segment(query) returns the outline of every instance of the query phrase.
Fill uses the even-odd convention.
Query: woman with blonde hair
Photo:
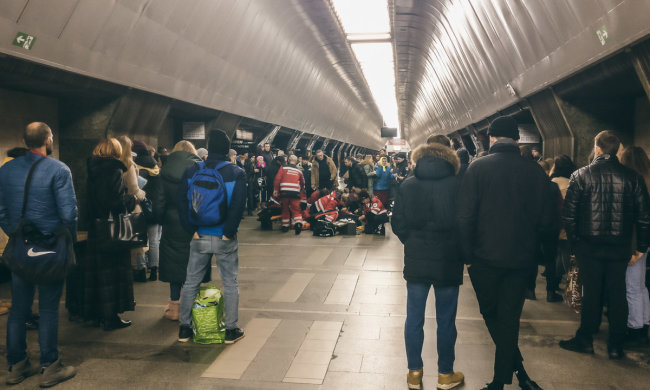
[[[82,276],[82,288],[83,292],[80,305],[76,307],[68,305],[71,315],[78,315],[96,324],[101,324],[106,331],[130,326],[132,322],[123,320],[117,314],[134,310],[135,304],[133,293],[133,279],[129,250],[111,248],[101,242],[95,227],[95,221],[130,212],[135,208],[135,196],[129,195],[124,178],[128,168],[119,160],[123,154],[122,146],[114,137],[103,140],[97,145],[89,162],[88,173],[88,239],[87,256],[80,261]]]
[[[162,317],[175,321],[179,319],[179,305],[182,286],[185,280],[192,236],[182,228],[177,206],[177,193],[179,184],[186,169],[202,160],[197,155],[194,146],[189,142],[184,140],[177,143],[168,157],[160,172],[163,190],[163,203],[162,232],[159,250],[159,280],[170,283],[170,299]]]
[[[639,257],[633,255],[629,262],[626,272],[626,284],[628,307],[629,311],[628,316],[628,341],[637,344],[646,344],[650,341],[648,335],[648,330],[650,323],[650,299],[646,283],[646,274],[647,252]],[[644,149],[636,146],[631,146],[624,149],[621,155],[621,163],[628,168],[633,170],[643,177],[647,189],[650,185],[650,161]]]
[[[124,175],[124,179],[129,195],[135,196],[136,200],[136,204],[135,213],[140,213],[142,210],[139,203],[145,199],[146,194],[138,185],[138,180],[139,174],[137,166],[134,162],[132,149],[133,143],[129,137],[122,135],[117,138],[122,148],[120,159],[127,169]],[[139,282],[146,282],[146,271],[145,248],[136,248],[131,250],[131,260],[134,267],[134,281]]]

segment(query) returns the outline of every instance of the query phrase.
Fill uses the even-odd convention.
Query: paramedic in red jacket
[[[300,205],[301,197],[305,189],[305,181],[301,170],[296,167],[297,159],[296,155],[290,155],[288,165],[281,167],[275,178],[274,185],[274,197],[280,197],[282,209],[281,220],[282,218],[282,232],[289,232],[291,218],[293,218],[296,236],[301,233],[302,229],[303,218]]]
[[[324,219],[330,222],[335,222],[338,218],[338,208],[341,204],[341,193],[335,190],[328,195],[326,195],[320,198],[311,206],[312,212],[314,219]]]
[[[387,211],[381,201],[376,197],[371,197],[367,191],[363,190],[359,195],[363,205],[364,215],[359,219],[366,223],[364,233],[369,234],[374,234],[385,235],[384,223],[389,222]]]

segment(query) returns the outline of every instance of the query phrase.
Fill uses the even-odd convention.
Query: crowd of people
[[[548,302],[563,300],[557,293],[562,276],[567,272],[570,257],[576,255],[582,291],[581,323],[575,337],[560,342],[559,347],[570,351],[593,354],[593,336],[598,333],[605,304],[609,323],[608,353],[609,359],[623,359],[625,346],[648,345],[648,326],[650,322],[650,301],[646,281],[646,261],[650,223],[648,187],[650,160],[642,148],[631,146],[623,149],[616,135],[609,131],[600,132],[594,139],[593,157],[588,165],[577,170],[569,157],[564,155],[544,160],[539,150],[518,145],[519,133],[516,121],[509,117],[499,117],[491,123],[488,130],[490,145],[488,152],[478,156],[468,165],[467,151],[452,151],[450,141],[441,136],[434,136],[413,151],[414,174],[403,182],[397,193],[392,220],[393,231],[404,244],[404,276],[407,282],[407,317],[405,327],[405,341],[408,364],[407,384],[410,389],[422,389],[423,364],[422,357],[424,315],[429,288],[434,287],[436,307],[439,389],[450,389],[463,383],[464,375],[453,370],[456,333],[455,319],[464,263],[467,268],[485,324],[496,347],[493,380],[483,390],[503,389],[516,375],[521,389],[542,389],[527,374],[518,345],[519,323],[525,299],[533,299],[539,264],[545,266]]]
[[[16,384],[41,371],[41,386],[48,387],[72,378],[77,369],[61,364],[57,350],[59,302],[66,281],[66,305],[70,319],[111,331],[132,325],[120,315],[135,308],[133,283],[158,279],[169,284],[169,301],[162,316],[179,324],[179,342],[188,342],[192,336],[192,306],[201,283],[211,280],[211,257],[216,254],[225,304],[225,343],[232,344],[245,336],[238,324],[238,228],[245,214],[257,214],[263,228],[270,228],[273,217],[280,220],[282,232],[313,230],[315,235],[334,235],[333,223],[345,221],[364,233],[386,235],[386,222],[404,245],[404,274],[407,290],[407,315],[404,334],[408,365],[408,388],[422,389],[425,308],[429,291],[433,286],[436,302],[438,365],[438,388],[449,389],[464,383],[464,374],[454,371],[458,297],[465,264],[487,328],[496,347],[493,381],[484,388],[500,390],[516,376],[522,389],[541,389],[527,374],[518,345],[519,323],[525,299],[534,299],[538,266],[544,264],[548,302],[562,301],[557,291],[575,255],[583,288],[581,325],[572,339],[559,342],[562,349],[591,354],[605,305],[609,321],[608,358],[621,360],[626,343],[647,344],[650,319],[650,300],[646,284],[646,255],[650,241],[650,159],[641,147],[622,148],[615,134],[606,130],[595,136],[592,162],[578,170],[568,155],[544,160],[539,148],[520,147],[518,127],[514,118],[500,117],[489,125],[490,150],[473,158],[465,148],[454,149],[448,137],[435,135],[409,153],[345,156],[328,156],[322,149],[298,157],[294,152],[273,151],[268,143],[255,153],[237,154],[224,131],[211,130],[206,148],[197,149],[188,141],[179,141],[170,152],[124,136],[100,140],[88,161],[86,190],[88,235],[85,245],[77,245],[77,264],[64,280],[41,285],[12,274],[12,303],[0,305],[10,311],[7,329],[8,384]],[[46,237],[62,226],[77,237],[77,202],[69,167],[48,156],[52,151],[54,133],[45,123],[35,122],[26,127],[23,138],[27,147],[13,149],[0,170],[0,227],[9,236],[27,219]],[[107,243],[101,226],[131,213],[146,215],[146,246],[126,247]],[[40,366],[32,365],[26,353],[26,329],[36,321],[41,351]],[[39,290],[39,319],[31,310],[36,286]],[[41,255],[31,248],[28,256]]]
[[[335,227],[331,224],[337,221],[349,221],[354,223],[358,230],[368,234],[386,235],[384,224],[388,222],[393,197],[396,190],[409,174],[411,165],[405,153],[397,153],[391,158],[384,149],[375,155],[344,156],[338,165],[332,156],[327,156],[323,150],[316,150],[313,155],[309,152],[302,156],[280,150],[273,151],[268,143],[255,155],[244,154],[237,157],[243,164],[247,177],[247,204],[248,216],[257,211],[264,228],[271,229],[273,216],[281,220],[281,231],[288,232],[293,225],[296,235],[307,229],[313,230],[315,235],[335,234]]]

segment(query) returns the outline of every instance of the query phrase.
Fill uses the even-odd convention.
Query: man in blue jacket
[[[25,213],[25,219],[31,222],[44,234],[51,234],[61,225],[67,226],[74,238],[76,234],[77,222],[77,208],[71,173],[68,167],[60,161],[46,157],[52,152],[53,136],[51,129],[45,123],[35,122],[28,125],[24,132],[24,141],[29,151],[26,155],[10,161],[0,168],[0,227],[8,235],[16,229],[21,218],[25,183],[31,167],[36,161],[44,159],[33,172]],[[39,285],[39,311],[40,315],[39,338],[41,356],[40,363],[42,370],[41,387],[50,387],[73,377],[76,373],[75,368],[70,366],[64,367],[59,360],[57,345],[58,341],[59,303],[63,287],[63,281],[53,284]],[[11,385],[20,383],[26,378],[38,372],[38,367],[32,367],[26,352],[26,321],[31,313],[35,286],[12,273],[12,306],[7,325],[7,358],[10,372],[6,382]],[[32,254],[38,257],[38,252]]]
[[[238,305],[239,301],[238,280],[238,250],[237,233],[246,202],[246,174],[242,169],[231,163],[221,167],[218,171],[221,175],[226,188],[227,209],[223,223],[217,226],[199,227],[192,225],[189,219],[189,206],[187,195],[190,180],[200,167],[196,164],[187,169],[180,183],[177,195],[178,207],[182,225],[188,231],[194,233],[190,248],[190,253],[185,282],[183,288],[180,307],[180,317],[179,342],[187,342],[192,336],[192,304],[199,290],[200,284],[211,265],[212,254],[216,255],[224,289],[226,338],[224,343],[231,344],[244,337],[244,331],[238,327]],[[209,133],[207,167],[214,168],[225,161],[230,148],[230,141],[223,130],[214,130]]]

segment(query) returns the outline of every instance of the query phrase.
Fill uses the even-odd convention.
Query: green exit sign
[[[13,41],[13,45],[21,47],[27,50],[31,50],[36,39],[36,37],[25,33],[20,32],[19,31]]]

